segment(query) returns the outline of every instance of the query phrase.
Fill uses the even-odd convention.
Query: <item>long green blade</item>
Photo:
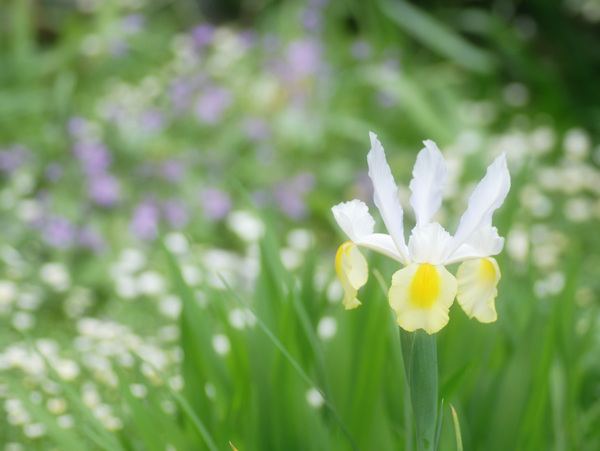
[[[430,335],[420,329],[412,333],[401,330],[400,334],[403,354],[405,361],[405,369],[410,391],[417,445],[419,451],[433,450],[435,445],[436,426],[437,420],[438,392],[437,355],[435,335]]]

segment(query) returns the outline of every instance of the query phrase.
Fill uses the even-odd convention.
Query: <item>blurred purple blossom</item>
[[[230,106],[232,98],[229,90],[219,87],[214,87],[209,89],[196,101],[195,110],[196,115],[200,121],[210,125],[214,125],[220,122],[225,111]]]
[[[150,109],[143,111],[140,117],[140,124],[142,129],[149,132],[157,132],[163,129],[164,123],[164,117],[163,113],[156,109]]]
[[[367,171],[360,171],[356,174],[355,181],[355,186],[356,192],[354,193],[354,197],[365,202],[370,203],[373,198],[373,185]]]
[[[292,219],[302,219],[306,217],[307,211],[306,205],[300,194],[289,185],[283,184],[277,188],[274,194],[275,202],[280,209]]]
[[[291,72],[290,76],[293,78],[300,78],[309,75],[314,75],[319,69],[321,62],[321,45],[315,40],[310,39],[306,40],[301,40],[290,43],[288,46],[286,54],[286,60],[288,64],[288,68]]]
[[[186,226],[189,220],[187,209],[183,202],[177,199],[170,199],[165,202],[163,209],[165,220],[174,228],[180,229]]]
[[[306,172],[302,172],[291,180],[279,184],[274,193],[274,198],[276,203],[281,210],[293,219],[301,219],[307,217],[308,209],[302,196],[313,189],[315,185],[315,178],[313,174]]]
[[[109,168],[112,162],[112,156],[107,148],[103,144],[89,141],[77,141],[73,147],[73,152],[80,162],[84,171],[89,174],[96,174],[104,172]]]
[[[104,238],[94,229],[88,226],[85,226],[79,230],[79,234],[77,238],[78,244],[84,248],[89,249],[96,253],[98,253],[102,251],[106,248],[107,244]]]
[[[371,48],[370,44],[366,41],[360,39],[354,41],[351,46],[351,55],[357,60],[364,60],[368,58],[371,54]]]
[[[180,77],[173,79],[169,86],[170,96],[173,103],[174,109],[178,112],[185,110],[190,104],[190,99],[194,90],[192,84],[184,77]]]
[[[294,177],[290,182],[290,186],[298,192],[303,194],[308,192],[314,189],[316,181],[313,173],[307,172],[301,172]]]
[[[140,32],[144,28],[145,22],[145,17],[141,14],[137,13],[135,14],[130,14],[124,17],[121,22],[122,27],[123,31],[127,34],[134,34]]]
[[[51,246],[62,249],[68,248],[74,243],[77,232],[75,225],[65,218],[60,216],[53,216],[45,218],[42,223],[42,236],[45,242]]]
[[[210,44],[212,40],[215,30],[214,26],[207,24],[203,24],[195,27],[191,30],[190,34],[194,44],[197,49],[201,49]]]
[[[44,172],[46,180],[50,181],[51,182],[57,182],[62,176],[63,172],[63,168],[60,164],[56,163],[51,163],[46,166],[45,171],[46,172]]]
[[[127,55],[129,51],[129,46],[128,42],[121,38],[117,38],[116,40],[111,43],[109,49],[111,54],[117,58],[121,58]]]
[[[263,42],[262,42],[264,50],[269,53],[273,53],[279,49],[281,45],[281,40],[280,36],[274,33],[270,33],[263,36]]]
[[[162,163],[161,168],[161,173],[164,178],[169,181],[174,182],[180,180],[184,174],[185,170],[184,164],[180,161],[175,159],[167,159]]]
[[[320,31],[322,27],[322,14],[318,9],[309,7],[301,11],[301,20],[304,28],[308,31]]]
[[[230,196],[224,191],[214,188],[204,188],[201,193],[201,201],[205,217],[210,220],[219,220],[224,218],[231,210],[232,205]]]
[[[240,41],[241,39],[242,46],[246,51],[250,49],[255,46],[256,40],[256,32],[253,30],[248,29],[243,31],[239,34]]]
[[[91,201],[100,206],[105,207],[112,207],[120,200],[120,185],[118,179],[110,173],[100,173],[100,174],[96,174],[91,177],[88,182],[88,195]]]
[[[259,141],[268,139],[270,135],[270,130],[269,123],[264,119],[255,117],[251,117],[244,120],[242,126],[244,132],[248,138],[254,141]]]
[[[267,206],[271,200],[271,196],[269,194],[266,189],[260,189],[252,192],[251,197],[253,205],[259,208],[263,208]]]
[[[378,104],[382,107],[388,109],[386,108],[391,108],[397,105],[398,103],[397,97],[393,93],[388,90],[383,89],[378,91],[376,96]]]
[[[130,225],[130,229],[133,235],[143,240],[153,240],[158,234],[158,226],[160,215],[158,208],[152,201],[148,200],[137,205],[133,213]]]
[[[4,150],[0,150],[0,171],[7,173],[12,173],[20,166],[25,162],[29,153],[26,148],[20,145],[13,145],[10,149]]]
[[[88,124],[87,120],[80,116],[74,116],[69,119],[67,126],[67,129],[70,135],[78,138],[83,137],[86,131]]]

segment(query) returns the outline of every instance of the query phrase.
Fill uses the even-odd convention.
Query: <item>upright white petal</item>
[[[387,234],[373,233],[375,221],[368,211],[367,205],[363,202],[359,200],[352,200],[352,201],[341,203],[331,208],[337,222],[346,235],[356,244],[370,249],[380,253],[400,262],[406,264],[407,262],[403,255],[399,252],[396,245],[391,237]]]
[[[409,238],[408,247],[412,261],[419,263],[428,263],[432,265],[437,265],[446,264],[444,259],[448,248],[452,241],[451,236],[438,222],[430,223],[423,226],[415,226]]]
[[[415,213],[417,225],[419,226],[427,224],[440,207],[442,203],[442,190],[446,182],[447,177],[445,160],[436,144],[432,140],[427,140],[423,142],[426,147],[419,152],[413,171],[413,178],[409,186],[412,192],[410,203]]]
[[[340,227],[352,241],[358,241],[365,236],[373,233],[375,221],[368,211],[368,206],[362,201],[356,199],[351,201],[338,204],[331,209],[337,222]]]
[[[477,186],[471,195],[468,203],[468,207],[461,219],[451,247],[451,251],[455,251],[474,233],[482,227],[491,225],[492,216],[494,211],[501,206],[505,199],[510,188],[510,177],[507,166],[505,153],[503,153],[488,167],[486,175]]]
[[[395,243],[400,253],[405,261],[409,261],[409,256],[405,241],[403,227],[403,210],[398,195],[398,189],[386,160],[383,148],[377,137],[374,133],[370,132],[371,149],[367,157],[369,169],[369,175],[372,181],[374,188],[374,200],[375,204],[379,210],[388,231]]]

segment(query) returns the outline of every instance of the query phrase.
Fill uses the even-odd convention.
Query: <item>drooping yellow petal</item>
[[[498,293],[497,288],[501,275],[496,259],[490,258],[468,260],[463,262],[459,267],[457,273],[458,286],[457,299],[459,303],[465,312],[470,318],[474,317],[481,322],[488,323],[496,321],[497,317],[497,313],[495,307],[495,299]]]
[[[344,295],[343,304],[347,310],[358,307],[361,303],[357,298],[358,289],[365,285],[368,279],[368,266],[366,260],[355,245],[351,242],[346,242],[340,246],[337,252],[335,262],[336,272],[344,290]]]
[[[392,285],[389,291],[389,299],[391,307],[396,311],[398,325],[409,332],[422,328],[429,334],[436,333],[446,325],[449,319],[448,311],[456,295],[457,289],[456,279],[442,266],[434,266],[427,263],[420,264],[414,263],[396,272],[392,279]]]

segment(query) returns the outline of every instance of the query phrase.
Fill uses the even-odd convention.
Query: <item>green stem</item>
[[[415,428],[417,451],[435,451],[435,440],[438,404],[438,382],[436,342],[435,335],[430,335],[420,329],[411,333],[400,329],[400,337],[405,369],[409,387]]]

